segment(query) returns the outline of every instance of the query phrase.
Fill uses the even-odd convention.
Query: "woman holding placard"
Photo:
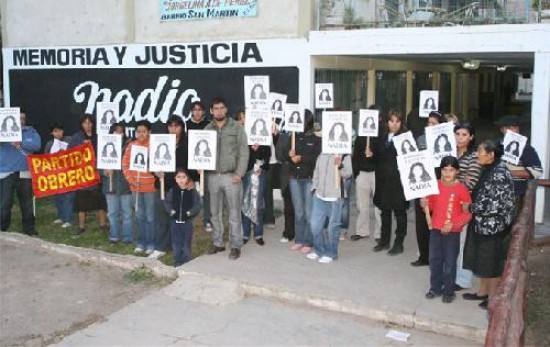
[[[86,217],[86,212],[98,211],[98,220],[101,229],[106,230],[109,228],[106,217],[107,203],[100,186],[93,186],[95,187],[83,188],[75,192],[75,209],[78,214],[78,223],[77,234],[81,234],[85,231]],[[91,142],[95,151],[97,152],[97,136],[95,132],[95,122],[93,116],[89,114],[85,114],[80,119],[80,130],[71,136],[69,148],[72,148],[87,142]]]
[[[401,113],[395,110],[390,110],[387,117],[384,131],[376,148],[373,152],[376,159],[375,182],[376,189],[374,196],[374,203],[381,211],[381,237],[374,251],[377,252],[390,248],[391,235],[392,213],[395,217],[397,226],[395,231],[396,235],[393,247],[387,253],[394,256],[403,252],[403,244],[407,229],[407,216],[406,211],[408,204],[405,198],[403,188],[401,182],[397,164],[397,152],[392,141],[393,137],[402,133],[406,132],[406,130]]]

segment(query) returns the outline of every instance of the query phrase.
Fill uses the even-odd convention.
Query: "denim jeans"
[[[430,271],[430,291],[437,293],[442,293],[446,295],[454,295],[454,287],[456,276],[456,263],[460,245],[460,233],[452,232],[443,235],[438,229],[433,229],[430,233],[429,263]]]
[[[155,250],[164,252],[168,251],[172,248],[170,218],[167,213],[165,207],[164,200],[161,200],[160,191],[156,191],[156,201],[155,224],[155,230],[154,235]]]
[[[257,215],[258,223],[254,225],[254,238],[258,239],[263,238],[264,228],[264,197],[266,186],[266,171],[263,174],[259,176],[259,187],[257,196],[258,200],[258,208]],[[249,239],[251,234],[252,224],[253,224],[251,220],[242,213],[243,239]],[[253,171],[251,170],[244,175],[243,182],[243,192],[247,192],[246,191],[251,182],[251,178]]]
[[[311,216],[311,230],[313,237],[313,247],[318,256],[327,256],[334,259],[338,259],[338,249],[342,216],[341,216],[344,199],[339,199],[336,201],[325,201],[316,196],[313,197]],[[324,222],[328,218],[329,222],[325,233]]]
[[[243,243],[242,238],[242,221],[241,217],[242,195],[242,183],[233,183],[233,174],[227,174],[209,173],[207,177],[209,186],[211,214],[211,221],[213,229],[212,234],[212,244],[218,247],[224,247],[223,233],[224,235],[223,212],[224,202],[229,216],[229,246],[233,249],[240,249]]]
[[[57,218],[65,222],[69,223],[73,223],[74,207],[74,200],[75,192],[69,192],[67,193],[59,194],[54,196],[54,201],[57,211]]]
[[[8,231],[11,221],[11,211],[13,203],[13,195],[15,191],[18,197],[22,218],[22,226],[23,232],[29,235],[33,235],[36,234],[35,225],[35,219],[33,209],[33,198],[32,183],[31,179],[23,178],[19,178],[19,172],[15,172],[4,178],[0,179],[0,231]]]
[[[290,178],[289,184],[291,192],[292,201],[294,206],[295,218],[295,243],[308,246],[312,246],[312,239],[310,218],[313,196],[311,192],[312,183],[312,179],[300,179]]]
[[[121,239],[124,242],[133,242],[132,209],[132,204],[133,200],[131,194],[120,195],[105,193],[108,208],[108,212],[107,216],[110,224],[110,232],[109,239],[112,241],[117,241]]]
[[[136,212],[136,218],[138,233],[138,247],[143,249],[154,250],[155,235],[154,230],[155,228],[156,192],[140,193],[133,192],[132,194],[134,206],[135,208],[136,198],[138,199],[138,208]]]
[[[174,259],[174,264],[176,267],[188,262],[191,258],[191,251],[193,231],[193,221],[191,220],[185,221],[185,223],[177,223],[173,218],[168,222],[170,223],[171,237],[172,247]]]

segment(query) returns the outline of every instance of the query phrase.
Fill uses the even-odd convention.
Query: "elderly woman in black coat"
[[[472,200],[471,211],[474,217],[468,227],[468,233],[464,253],[464,268],[469,269],[480,279],[480,286],[477,293],[463,293],[463,298],[467,300],[482,300],[479,306],[483,308],[487,308],[488,301],[495,293],[505,265],[510,228],[515,215],[516,201],[514,189],[514,184],[511,174],[504,163],[500,161],[501,149],[492,140],[485,140],[477,147],[477,159],[483,170],[479,179],[472,192]]]

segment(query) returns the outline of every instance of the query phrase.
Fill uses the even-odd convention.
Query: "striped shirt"
[[[149,141],[143,142],[138,142],[136,139],[127,146],[122,159],[122,169],[131,191],[134,192],[147,193],[156,191],[155,184],[155,176],[149,171],[145,172],[141,172],[130,170],[130,159],[131,149],[133,145],[143,146],[149,148]]]
[[[467,152],[458,159],[460,168],[457,179],[464,184],[468,189],[471,192],[477,183],[479,179],[482,170],[481,166],[478,162],[476,152]]]

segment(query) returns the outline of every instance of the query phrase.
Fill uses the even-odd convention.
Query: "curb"
[[[454,324],[436,320],[418,317],[415,313],[394,312],[359,304],[349,300],[339,300],[318,296],[297,293],[280,288],[274,288],[245,282],[237,281],[237,285],[241,287],[245,295],[262,297],[346,314],[350,314],[373,321],[390,324],[462,338],[481,343],[485,341],[486,329]],[[171,280],[179,278],[183,278],[187,275],[201,275],[205,280],[224,281],[236,281],[233,279],[213,276],[203,273],[174,268],[163,264],[158,260],[132,256],[113,254],[102,251],[48,242],[22,234],[1,232],[0,239],[15,244],[21,244],[52,251],[75,258],[80,262],[86,262],[111,266],[129,270],[146,267],[152,271],[155,276]]]

